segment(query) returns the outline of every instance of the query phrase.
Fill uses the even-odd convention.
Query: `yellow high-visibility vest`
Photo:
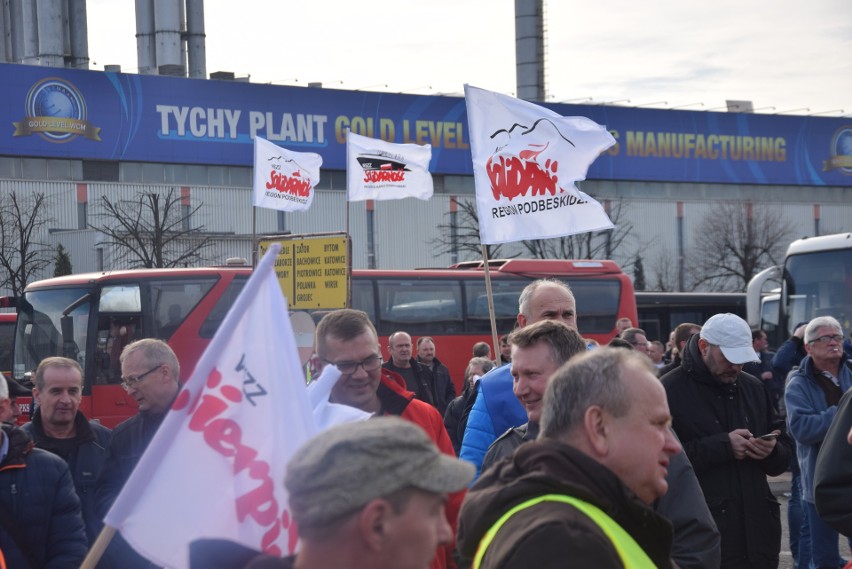
[[[598,525],[603,532],[611,541],[626,569],[655,569],[656,566],[644,551],[627,532],[602,510],[594,505],[571,496],[556,494],[549,494],[528,500],[512,508],[496,521],[494,525],[487,531],[480,542],[473,563],[473,569],[479,569],[483,558],[487,549],[502,526],[516,513],[545,501],[566,503],[572,506],[587,516]]]

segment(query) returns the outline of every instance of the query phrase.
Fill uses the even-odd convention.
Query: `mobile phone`
[[[771,440],[776,438],[780,435],[777,433],[770,433],[762,435],[761,437],[757,437],[762,440]]]

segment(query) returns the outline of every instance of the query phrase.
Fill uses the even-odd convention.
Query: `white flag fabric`
[[[400,199],[410,197],[427,200],[433,196],[433,181],[428,169],[431,158],[431,145],[401,144],[391,143],[355,134],[349,131],[347,137],[347,184],[349,201]]]
[[[320,182],[320,168],[323,160],[319,154],[294,152],[282,148],[260,137],[254,139],[253,205],[283,211],[305,211],[310,207],[314,197],[315,187]]]
[[[273,268],[280,244],[273,244],[238,297],[105,519],[106,524],[117,529],[137,552],[159,565],[178,568],[188,567],[189,542],[201,538],[224,538],[271,554],[284,555],[294,552],[298,538],[287,508],[287,495],[283,485],[286,463],[296,449],[317,431],[284,298]]]
[[[616,143],[606,128],[584,117],[564,117],[546,108],[505,95],[465,85],[465,91],[481,242],[487,245],[525,240],[544,239],[613,228],[613,224],[600,204],[577,188],[574,183],[585,178],[588,168],[601,152]]]
[[[333,365],[326,365],[317,380],[308,385],[308,394],[314,417],[321,432],[335,425],[368,419],[372,414],[347,405],[329,402],[329,398],[332,389],[340,377],[340,371]]]

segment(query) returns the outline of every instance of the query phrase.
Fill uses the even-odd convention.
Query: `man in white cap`
[[[767,392],[760,381],[742,371],[743,363],[760,360],[753,348],[751,330],[743,319],[730,313],[714,315],[704,324],[699,335],[690,338],[682,355],[681,366],[661,377],[673,419],[672,424],[695,471],[722,538],[722,566],[728,568],[774,568],[778,566],[781,541],[779,506],[768,485],[767,476],[776,476],[786,471],[792,450],[792,442],[784,430],[783,421],[777,419]]]

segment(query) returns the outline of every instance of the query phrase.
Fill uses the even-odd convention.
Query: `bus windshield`
[[[63,313],[71,306],[87,296],[90,291],[86,288],[55,288],[47,290],[29,292],[25,293],[18,306],[18,322],[16,330],[15,349],[13,364],[13,377],[17,380],[31,379],[31,375],[41,360],[49,356],[62,355],[76,360],[84,367],[90,302],[86,299],[67,313],[71,320],[66,320],[66,330],[72,337],[63,338]]]
[[[788,257],[785,267],[785,294],[788,334],[792,334],[797,324],[822,315],[833,316],[847,329],[852,321],[852,249],[841,249],[793,255]]]

